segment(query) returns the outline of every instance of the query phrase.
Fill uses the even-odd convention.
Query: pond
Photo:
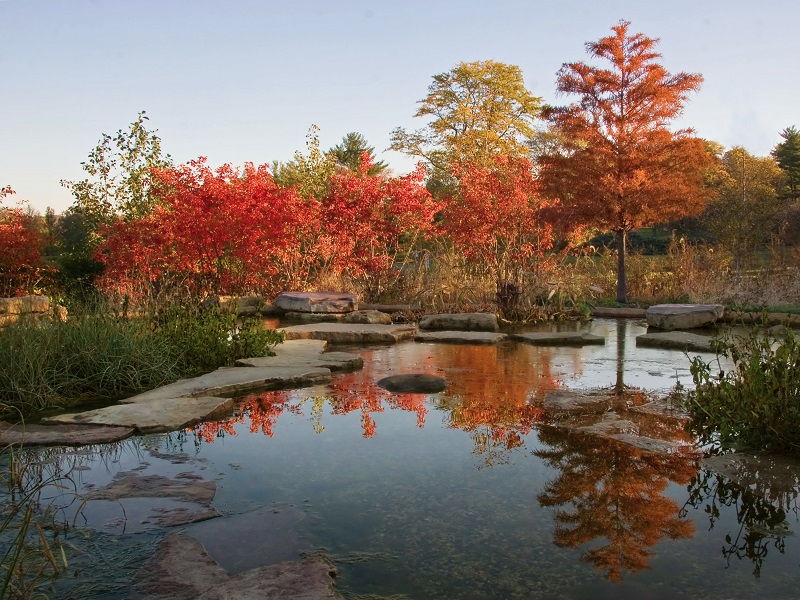
[[[295,559],[299,552],[322,552],[338,566],[337,590],[349,597],[393,596],[417,599],[668,599],[692,596],[706,598],[796,598],[800,574],[798,563],[796,485],[765,498],[701,467],[679,419],[641,418],[636,426],[677,443],[678,450],[669,454],[647,453],[627,444],[555,426],[540,405],[545,392],[560,389],[632,386],[665,394],[677,383],[689,386],[688,360],[684,353],[636,348],[634,339],[646,329],[639,322],[600,320],[581,326],[607,338],[604,347],[546,348],[525,345],[473,346],[403,343],[395,346],[348,349],[364,356],[364,370],[334,376],[330,385],[246,396],[236,416],[182,432],[136,438],[112,446],[40,451],[38,459],[67,476],[68,490],[51,491],[66,517],[76,520],[69,577],[58,579],[51,597],[130,598],[130,579],[168,529],[155,524],[149,499],[81,501],[76,497],[101,488],[122,472],[194,477],[217,483],[212,505],[224,516],[184,526],[229,573],[240,573],[271,561]],[[374,385],[381,377],[406,371],[438,374],[450,382],[447,391],[434,395],[390,394]]]

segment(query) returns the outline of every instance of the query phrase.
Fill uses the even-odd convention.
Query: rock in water
[[[381,379],[377,383],[378,386],[391,392],[400,393],[437,393],[443,391],[447,386],[447,382],[442,378],[434,375],[426,374],[400,374]]]

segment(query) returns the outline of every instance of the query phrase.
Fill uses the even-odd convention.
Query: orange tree
[[[497,284],[499,294],[505,283],[518,282],[523,272],[536,273],[546,251],[553,246],[552,226],[543,218],[543,210],[556,203],[540,196],[538,183],[534,177],[532,163],[526,159],[501,155],[495,157],[490,166],[482,166],[471,163],[457,165],[454,172],[458,180],[458,193],[448,199],[442,213],[441,230],[463,253],[466,258],[489,269]]]
[[[615,232],[618,251],[618,274],[617,301],[627,302],[625,262],[627,233],[633,229],[699,213],[703,209],[708,192],[703,185],[703,172],[712,159],[701,140],[690,130],[671,131],[667,125],[682,112],[689,93],[699,90],[702,75],[686,73],[670,74],[659,62],[661,55],[654,50],[659,41],[628,30],[630,22],[620,21],[613,29],[613,34],[585,45],[589,55],[609,64],[604,68],[579,62],[564,63],[557,76],[558,93],[579,95],[578,102],[562,107],[550,107],[544,111],[564,141],[559,148],[541,156],[541,175],[548,192],[561,200],[562,216],[568,220]]]

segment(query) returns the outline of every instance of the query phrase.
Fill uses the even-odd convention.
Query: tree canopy
[[[544,113],[561,134],[560,150],[541,156],[541,176],[548,192],[559,198],[569,220],[616,232],[619,254],[617,300],[627,302],[625,271],[626,234],[633,229],[698,213],[703,209],[708,192],[703,183],[703,171],[712,161],[703,141],[693,136],[690,130],[673,132],[667,127],[681,112],[690,93],[699,89],[703,78],[698,74],[682,73],[670,74],[659,62],[661,55],[654,50],[659,41],[639,33],[629,33],[629,22],[622,21],[612,28],[614,34],[586,44],[589,55],[607,65],[602,67],[581,62],[565,63],[557,74],[557,92],[579,96],[578,102],[562,107],[549,107]]]
[[[461,62],[449,71],[435,75],[425,98],[420,101],[415,117],[431,119],[426,126],[411,133],[402,128],[396,128],[392,133],[391,149],[423,158],[429,162],[436,177],[450,177],[453,165],[469,162],[477,166],[490,167],[497,155],[523,158],[527,156],[528,148],[525,142],[533,133],[533,122],[541,107],[541,99],[535,96],[525,87],[521,70],[516,66],[490,60],[471,62]]]
[[[772,155],[786,175],[787,179],[786,185],[781,191],[781,196],[794,201],[800,199],[800,132],[793,125],[783,130],[780,134],[784,141],[778,144],[773,150]]]
[[[350,132],[343,137],[340,143],[332,147],[329,152],[335,157],[336,162],[339,166],[349,170],[354,173],[358,173],[361,171],[363,155],[366,152],[370,159],[371,165],[366,175],[371,176],[378,175],[384,172],[389,166],[383,161],[376,161],[374,147],[369,145],[363,135],[357,132]]]

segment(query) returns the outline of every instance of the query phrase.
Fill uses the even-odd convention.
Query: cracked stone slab
[[[606,341],[604,337],[584,332],[527,332],[529,333],[514,334],[509,337],[513,340],[538,346],[574,346],[578,347],[588,345],[604,345]]]
[[[682,331],[667,331],[665,332],[659,332],[643,334],[636,337],[636,343],[637,347],[648,347],[686,351],[713,352],[711,337]]]
[[[414,338],[416,342],[431,343],[470,344],[490,345],[499,343],[509,338],[506,334],[490,332],[474,331],[435,331],[431,332],[420,332]]]
[[[299,339],[284,342],[275,348],[276,356],[240,359],[235,362],[237,366],[265,368],[282,367],[326,368],[333,372],[355,371],[363,368],[363,358],[357,354],[342,352],[324,352],[328,344],[325,340]]]
[[[290,387],[302,387],[330,381],[331,372],[327,368],[304,366],[277,366],[273,367],[227,367],[193,378],[183,380],[122,400],[121,404],[136,404],[192,396],[207,396],[236,394],[257,390],[272,390]]]
[[[133,435],[136,431],[131,427],[121,427],[74,425],[45,425],[18,423],[19,424],[0,423],[0,447],[15,445],[35,446],[39,445],[54,446],[81,446],[91,444],[97,444],[110,443],[122,440]]]
[[[77,413],[59,415],[43,419],[42,424],[100,425],[131,428],[141,433],[165,432],[179,430],[230,412],[235,404],[233,399],[207,396],[195,397],[171,398],[133,404],[118,404],[103,408]]]
[[[337,323],[320,323],[286,327],[282,329],[287,340],[308,339],[324,340],[336,344],[393,344],[403,340],[412,339],[416,334],[416,327],[412,325],[381,325]]]

